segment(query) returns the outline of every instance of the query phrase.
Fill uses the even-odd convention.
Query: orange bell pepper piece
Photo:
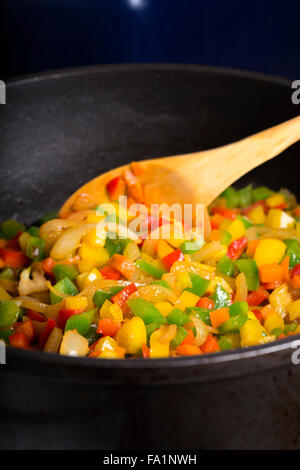
[[[210,319],[213,327],[216,328],[217,328],[226,321],[230,318],[229,311],[229,309],[227,308],[221,308],[210,312]]]
[[[261,282],[266,283],[278,282],[282,282],[283,278],[283,267],[276,263],[271,263],[273,264],[269,264],[261,266],[260,265],[259,271]]]

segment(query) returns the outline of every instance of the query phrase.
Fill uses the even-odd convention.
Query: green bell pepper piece
[[[285,239],[284,242],[287,246],[287,250],[285,256],[287,256],[288,255],[290,259],[289,266],[290,269],[294,268],[299,262],[300,264],[300,246],[297,240],[295,239]]]
[[[170,343],[170,347],[173,349],[177,348],[182,342],[186,337],[188,334],[187,330],[183,327],[180,326],[177,330],[176,336],[175,337]]]
[[[37,226],[32,226],[27,229],[27,233],[29,233],[32,237],[36,237],[39,238],[39,232],[40,228]]]
[[[150,338],[150,337],[154,331],[155,331],[160,327],[160,323],[156,321],[153,322],[146,325],[146,329],[147,337]]]
[[[247,321],[248,317],[248,315],[244,313],[240,313],[240,314],[233,316],[229,319],[219,326],[219,332],[222,334],[228,333],[237,330]]]
[[[18,301],[10,300],[3,300],[1,301],[0,302],[0,327],[4,327],[13,323],[17,321],[18,317],[21,313],[20,303]]]
[[[229,308],[229,313],[231,317],[237,315],[241,313],[247,314],[249,309],[248,304],[247,302],[243,301],[236,301],[238,302],[234,302]]]
[[[140,259],[136,261],[136,265],[138,268],[154,277],[160,279],[167,271],[164,270],[157,267],[153,264],[145,261],[146,260]]]
[[[252,202],[252,185],[249,185],[239,190],[238,191],[239,203],[239,207],[243,207],[242,208],[249,206]]]
[[[26,250],[26,255],[33,260],[37,261],[43,259],[44,257],[44,250],[45,244],[44,239],[35,237],[31,237],[28,241],[27,243]]]
[[[97,309],[93,309],[86,312],[79,314],[72,315],[66,322],[65,331],[76,329],[79,334],[86,337],[90,332],[90,328],[95,315]]]
[[[59,213],[56,211],[52,211],[46,214],[37,221],[36,223],[40,226],[49,221],[59,217]]]
[[[93,297],[93,301],[95,305],[99,308],[101,308],[105,301],[106,300],[108,300],[113,296],[122,290],[124,288],[121,286],[111,286],[109,289],[105,290],[100,289],[96,291]]]
[[[128,299],[127,303],[134,314],[142,319],[146,325],[151,323],[156,322],[160,325],[166,323],[166,319],[154,305],[141,298]]]
[[[14,269],[10,267],[6,267],[2,269],[0,273],[0,277],[1,279],[14,280],[16,279],[16,275]]]
[[[233,348],[232,342],[231,342],[229,337],[227,337],[224,335],[222,335],[218,341],[218,344],[221,350],[224,351],[229,350]]]
[[[220,242],[222,242],[220,243],[227,246],[231,243],[232,237],[232,235],[227,231],[223,231]]]
[[[237,219],[241,221],[246,229],[253,226],[253,224],[248,218],[244,217],[239,214],[237,217]]]
[[[108,236],[106,239],[105,244],[105,248],[108,250],[110,257],[114,255],[115,254],[121,254],[123,251],[122,244],[121,244],[119,239],[113,239]]]
[[[150,283],[152,284],[149,285],[159,285],[169,289],[171,289],[171,288],[167,282],[163,280],[156,280]]]
[[[239,196],[237,192],[234,187],[229,187],[222,193],[222,197],[225,197],[226,201],[226,204],[227,208],[236,208],[239,204]]]
[[[217,284],[215,291],[211,296],[214,301],[214,310],[225,307],[229,307],[231,302],[231,298],[230,296],[223,287],[219,284]]]
[[[298,323],[294,322],[293,323],[287,324],[285,325],[284,334],[287,335],[289,334],[287,333],[293,332],[295,331],[298,325]]]
[[[210,326],[211,326],[210,314],[211,310],[200,307],[189,307],[186,309],[186,313],[190,316],[195,316],[195,317],[200,319],[201,320],[206,324]]]
[[[97,332],[97,325],[93,324],[90,327],[86,336],[87,341],[88,340],[90,346],[92,344],[100,338],[100,336]]]
[[[271,196],[275,192],[264,186],[260,186],[262,187],[258,187],[252,190],[252,195],[255,202],[265,199],[266,199]]]
[[[79,273],[76,267],[77,266],[72,265],[56,264],[53,268],[52,270],[56,280],[56,282],[58,282],[65,278],[65,277],[70,279],[72,281],[76,278]]]
[[[6,342],[4,343],[9,343],[9,336],[11,336],[14,332],[13,328],[2,328],[4,329],[0,329],[0,339],[4,340]]]
[[[280,327],[278,327],[271,330],[271,335],[277,336],[276,337],[276,338],[282,334],[283,334],[283,329]]]
[[[255,291],[258,289],[259,285],[259,271],[256,263],[255,260],[251,259],[241,259],[236,261],[236,264],[239,270],[239,271],[244,273],[247,281],[248,289],[251,291]]]
[[[205,293],[207,289],[210,282],[210,281],[207,280],[193,273],[189,272],[189,276],[192,283],[192,287],[186,288],[185,290],[190,292],[200,297]]]
[[[65,277],[57,283],[54,287],[56,291],[60,292],[69,296],[74,296],[78,294],[78,290],[77,288],[69,278]],[[63,297],[61,297],[58,295],[54,294],[54,292],[50,291],[50,298],[51,304],[55,304],[61,301]]]
[[[5,221],[1,224],[1,231],[5,239],[8,240],[12,239],[19,231],[25,231],[25,226],[22,224],[14,220],[10,219]]]
[[[221,273],[231,277],[234,277],[235,273],[235,265],[233,261],[226,255],[224,255],[219,261],[217,264],[217,268]]]
[[[177,308],[175,308],[168,314],[167,319],[168,323],[171,324],[175,324],[178,326],[183,326],[190,321],[190,319],[188,315],[184,312]]]
[[[203,242],[197,241],[185,241],[180,245],[179,249],[185,254],[192,254],[198,251],[202,248],[203,244]]]

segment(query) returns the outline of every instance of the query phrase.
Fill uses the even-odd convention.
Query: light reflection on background
[[[144,8],[142,7],[146,6],[146,0],[127,0],[128,4],[133,8]]]

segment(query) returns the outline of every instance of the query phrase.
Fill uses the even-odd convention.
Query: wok
[[[300,366],[291,364],[294,337],[268,345],[198,357],[151,360],[107,360],[65,357],[15,349],[7,349],[7,365],[0,365],[0,449],[246,449],[294,449],[300,447]],[[75,189],[99,173],[133,160],[184,153],[215,147],[234,141],[298,115],[298,109],[291,101],[291,81],[242,72],[204,67],[173,65],[126,65],[87,68],[55,72],[12,82],[7,87],[7,104],[0,108],[1,136],[0,211],[1,219],[15,217],[30,223],[46,212],[58,208]],[[276,159],[251,172],[237,184],[254,183],[268,185],[276,189],[287,187],[299,195],[299,147],[298,143]]]

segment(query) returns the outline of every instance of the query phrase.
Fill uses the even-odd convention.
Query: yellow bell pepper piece
[[[170,357],[169,356],[169,342],[164,343],[160,342],[160,337],[165,333],[161,330],[156,330],[158,331],[154,331],[150,337],[150,358]]]
[[[273,208],[280,205],[286,203],[284,195],[279,193],[276,193],[266,199],[265,201],[268,207]]]
[[[159,302],[155,303],[155,306],[160,312],[164,317],[168,317],[167,316],[173,309],[173,307],[171,303],[167,301],[161,301],[163,302]]]
[[[228,226],[227,231],[231,234],[232,238],[232,241],[236,240],[245,236],[246,232],[245,226],[244,225],[242,221],[237,218]]]
[[[219,226],[219,230],[224,230],[226,231],[231,224],[233,222],[230,219],[226,218],[224,218]]]
[[[256,262],[258,267],[259,267],[265,264],[280,263],[284,255],[287,248],[284,242],[280,240],[272,238],[261,239],[258,244],[256,249],[254,258]]]
[[[143,320],[139,317],[133,317],[122,326],[118,332],[116,337],[118,344],[122,347],[126,349],[129,354],[135,354],[141,350],[142,346],[147,340],[146,328]]]
[[[272,228],[277,229],[279,228],[290,229],[294,228],[295,224],[295,219],[291,216],[282,210],[278,209],[270,209],[268,213],[266,221],[266,225]]]
[[[76,277],[76,282],[79,289],[81,292],[84,288],[85,286],[85,280],[88,274],[88,272],[84,272],[80,274]]]
[[[186,308],[189,307],[194,307],[197,303],[200,297],[188,291],[183,291],[178,300],[178,305],[181,304]],[[176,301],[175,305],[175,307],[177,303]]]
[[[300,236],[300,222],[297,222],[296,225],[296,233],[299,238]]]
[[[105,336],[98,340],[94,349],[94,351],[101,352],[108,350],[106,351],[114,351],[114,349],[118,346],[117,341],[112,338],[109,336]]]
[[[215,276],[215,277],[210,283],[208,286],[207,291],[207,293],[211,294],[211,293],[215,292],[216,287],[218,284],[221,285],[228,294],[232,294],[233,292],[233,290],[229,284],[223,277],[219,276]]]
[[[240,328],[241,342],[241,347],[247,347],[254,346],[258,344],[264,344],[275,340],[276,339],[275,335],[268,335],[265,330],[255,316],[252,313],[248,315],[248,319],[244,325]]]
[[[107,232],[104,230],[98,230],[95,228],[88,232],[82,239],[82,241],[85,242],[93,248],[104,247],[107,235]]]
[[[255,225],[264,224],[266,219],[266,216],[263,209],[261,205],[259,205],[250,211],[247,216]]]
[[[188,288],[192,287],[192,283],[189,275],[188,272],[184,271],[181,271],[176,273],[177,285],[178,287],[181,291],[187,288]]]
[[[102,279],[102,275],[100,273],[98,269],[94,268],[87,274],[86,278],[85,276],[84,287],[85,287],[91,283],[98,279]]]
[[[113,359],[118,359],[124,357],[120,355],[117,349],[112,351],[108,350],[104,350],[98,357],[98,358]]]
[[[97,215],[96,210],[95,213],[88,214],[87,219],[86,217],[86,222],[89,223],[97,223],[104,219],[106,217],[103,215]]]
[[[80,260],[77,265],[78,269],[81,274],[85,274],[87,276],[90,271],[94,268],[94,260],[92,259],[86,259],[84,260]]]
[[[285,317],[288,311],[287,306],[292,303],[292,298],[290,292],[289,294],[288,284],[284,283],[274,290],[269,296],[269,301],[272,307],[281,317]]]
[[[164,240],[159,240],[157,248],[157,255],[160,260],[169,254],[175,250]]]
[[[72,356],[86,356],[89,350],[88,340],[81,335],[75,330],[69,330],[64,334],[60,348],[60,354]]]
[[[6,291],[1,285],[0,287],[0,299],[1,301],[6,300],[11,300],[12,298],[8,292],[6,292]]]
[[[300,317],[300,299],[299,299],[289,304],[287,308],[289,315],[291,321],[294,321],[295,319]]]
[[[106,299],[102,306],[100,310],[100,318],[109,318],[119,322],[123,321],[123,314],[121,309],[119,305],[118,304],[114,304],[108,300]]]
[[[272,330],[276,328],[282,328],[282,330],[284,329],[285,325],[283,320],[280,315],[276,312],[275,311],[269,313],[265,321],[264,322],[264,327],[269,334],[271,334]]]
[[[67,297],[65,300],[65,307],[66,309],[75,310],[83,310],[87,308],[88,302],[87,298],[84,296],[80,296],[79,295],[75,296]]]
[[[94,248],[85,242],[82,242],[82,244],[79,250],[79,256],[80,256],[82,260],[93,260],[94,264],[93,268],[94,267],[102,267],[109,259],[110,258],[109,253],[104,247]]]

